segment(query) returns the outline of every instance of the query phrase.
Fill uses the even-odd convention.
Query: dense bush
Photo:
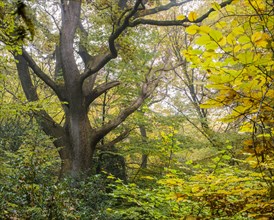
[[[0,169],[0,219],[32,219],[36,220],[43,219],[105,219],[116,219],[113,217],[109,217],[105,210],[109,206],[110,198],[106,193],[107,185],[106,179],[100,175],[96,175],[81,181],[77,182],[68,178],[59,179],[60,162],[57,151],[52,145],[52,140],[45,135],[37,128],[35,124],[31,126],[22,128],[17,126],[18,131],[6,130],[2,140],[0,144],[0,158],[1,162]],[[14,127],[11,121],[4,127]],[[25,134],[17,136],[19,132]],[[1,132],[4,133],[4,128]]]

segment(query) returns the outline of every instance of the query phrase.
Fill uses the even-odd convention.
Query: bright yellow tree
[[[204,108],[231,108],[231,113],[223,118],[224,121],[236,121],[240,122],[239,132],[243,133],[250,134],[250,138],[243,143],[243,153],[248,155],[247,160],[253,167],[258,169],[263,175],[264,179],[269,186],[270,195],[273,199],[274,194],[273,179],[273,171],[274,165],[273,160],[274,150],[273,137],[274,131],[273,127],[274,121],[274,88],[273,84],[274,76],[274,18],[273,1],[263,0],[240,0],[222,9],[215,4],[214,7],[219,10],[211,15],[211,19],[218,20],[213,26],[197,25],[190,26],[186,30],[189,34],[197,36],[195,43],[197,44],[183,53],[194,66],[207,71],[209,82],[208,87],[214,94],[201,106]]]

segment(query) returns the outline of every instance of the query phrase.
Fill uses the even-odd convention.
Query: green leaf
[[[224,155],[221,157],[225,160],[230,160],[231,158],[232,157],[228,155]]]
[[[193,161],[191,160],[189,160],[184,163],[188,165],[189,165],[193,163]]]
[[[238,42],[242,44],[249,43],[251,41],[249,37],[245,35],[242,36],[238,38]]]
[[[216,30],[212,30],[209,34],[212,38],[214,41],[219,42],[222,38],[223,36],[221,32]]]
[[[208,35],[202,35],[202,36],[197,39],[196,39],[195,43],[202,46],[207,44],[213,41],[211,39]]]

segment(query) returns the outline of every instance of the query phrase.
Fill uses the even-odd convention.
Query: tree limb
[[[33,84],[31,78],[27,61],[26,60],[22,55],[13,55],[16,61],[16,65],[18,73],[19,78],[24,92],[26,97],[28,101],[32,102],[37,101],[39,100],[36,89]]]
[[[131,103],[128,107],[121,111],[119,115],[114,119],[110,121],[101,127],[96,129],[95,130],[94,134],[94,138],[98,141],[102,138],[119,125],[130,115],[139,108],[147,97],[153,92],[156,85],[149,89],[149,87],[148,83],[144,83],[142,87],[141,92],[138,98]]]
[[[101,127],[96,129],[95,130],[94,134],[94,138],[98,141],[118,126],[129,116],[138,109],[149,96],[153,93],[159,82],[162,77],[162,75],[155,78],[156,77],[149,79],[147,78],[145,83],[143,83],[140,93],[140,94],[128,107],[121,111],[119,115],[114,119],[110,121]],[[151,72],[151,69],[148,73],[148,74],[152,73],[153,77],[154,76],[156,72],[162,71],[163,73],[169,69],[162,68]]]
[[[60,55],[62,66],[63,73],[66,89],[67,94],[68,92],[68,97],[72,97],[74,92],[80,88],[80,81],[79,83],[80,72],[77,65],[74,54],[74,46],[73,48],[75,33],[79,23],[81,11],[81,5],[82,1],[78,0],[77,1],[63,0],[61,6],[61,11],[62,25],[60,35],[60,51],[61,57]]]
[[[101,69],[111,60],[115,58],[115,56],[114,58],[109,50],[108,52],[107,52],[103,54],[98,55],[94,57],[93,56],[94,60],[92,63],[92,65],[88,66],[84,73],[80,76],[80,81],[83,85],[84,80],[90,76],[96,73]]]
[[[111,60],[117,57],[118,53],[115,45],[115,41],[123,32],[128,26],[129,28],[129,20],[136,14],[139,9],[139,5],[141,4],[142,0],[136,0],[135,4],[133,8],[133,9],[128,12],[127,16],[125,16],[123,23],[111,34],[108,41],[109,46],[109,50],[107,53],[94,57],[97,58],[98,62],[94,62],[94,65],[86,70],[81,76],[80,80],[82,84],[84,80],[91,75],[97,72],[102,68]]]
[[[34,102],[39,100],[36,89],[33,84],[31,79],[27,61],[26,60],[23,55],[14,55],[15,60],[17,61],[16,64],[18,72],[22,87],[28,101],[30,102]],[[39,110],[37,111],[33,111],[37,120],[38,123],[42,128],[46,134],[59,139],[63,137],[64,133],[63,128],[58,124],[50,117],[45,110]],[[61,145],[57,146],[61,148]]]
[[[80,20],[78,25],[80,30],[82,34],[80,36],[79,50],[78,53],[82,59],[86,67],[88,66],[88,64],[92,57],[88,52],[86,48],[83,43],[87,38],[88,37],[88,33],[85,29],[82,23],[81,24]]]
[[[86,107],[87,109],[89,105],[97,98],[104,93],[110,89],[115,87],[121,84],[120,83],[119,81],[111,81],[113,82],[109,82],[98,85],[97,87],[90,92],[90,94],[87,94],[86,99]]]
[[[143,24],[149,25],[162,26],[182,26],[186,27],[190,25],[192,24],[190,23],[199,23],[206,19],[215,9],[211,8],[204,14],[195,20],[193,21],[191,21],[187,18],[186,18],[182,20],[164,20],[166,21],[149,19],[138,18],[131,22],[130,22],[129,26],[132,27]],[[228,0],[226,1],[221,3],[220,6],[222,8],[232,3],[233,0]]]
[[[62,91],[61,87],[56,84],[48,75],[44,73],[32,58],[23,47],[22,50],[22,55],[27,62],[30,67],[33,71],[36,76],[38,77],[53,90],[58,97],[61,101],[65,101],[65,96],[63,92]]]
[[[135,20],[131,22],[130,22],[129,26],[132,27],[134,27],[140,25],[144,25],[161,26],[179,26],[188,27],[189,25],[190,24],[185,24],[185,22],[189,22],[189,20],[188,19],[180,20],[167,20],[163,21],[161,20],[145,19],[139,18]]]
[[[192,0],[184,0],[186,1],[178,2],[178,3],[175,1],[170,1],[168,4],[159,6],[151,9],[144,10],[140,12],[136,13],[135,18],[143,17],[149,15],[156,14],[163,11],[166,11],[173,7],[180,6],[188,2],[194,1]]]
[[[130,130],[126,130],[114,139],[111,141],[103,145],[101,145],[99,146],[99,150],[107,150],[111,147],[118,143],[127,137],[128,137],[128,136],[130,132]]]
[[[86,41],[88,36],[88,32],[85,29],[80,20],[78,25],[80,30],[82,34],[80,34],[79,50],[78,53],[82,59],[85,65],[85,71],[89,71],[89,68],[94,65],[95,62],[98,62],[98,59],[96,59],[96,56],[91,56],[86,47],[84,43],[84,41]],[[97,73],[94,73],[84,80],[82,87],[83,91],[84,94],[88,94],[92,92],[97,75]]]

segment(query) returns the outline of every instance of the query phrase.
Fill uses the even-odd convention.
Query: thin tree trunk
[[[142,142],[145,144],[147,144],[147,135],[146,130],[144,125],[139,125],[139,129],[142,137]],[[148,155],[143,153],[142,155],[141,168],[145,169],[146,167],[147,169],[148,159]]]

